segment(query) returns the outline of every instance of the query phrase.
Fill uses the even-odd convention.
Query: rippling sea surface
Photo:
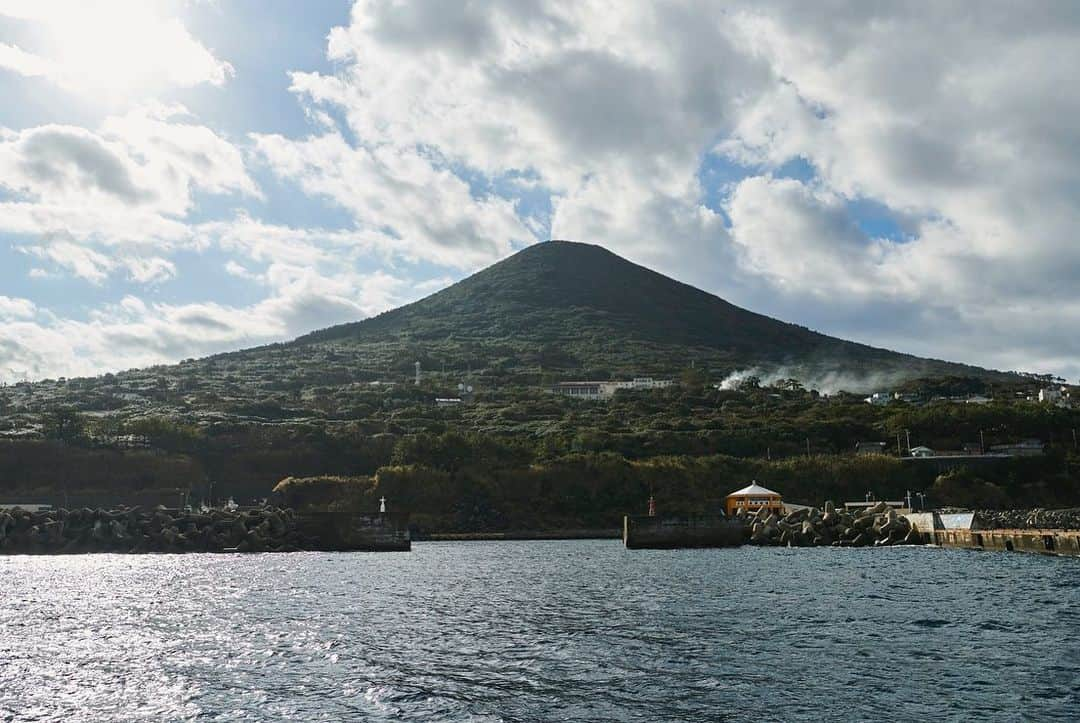
[[[416,543],[411,553],[249,555],[0,557],[0,720],[238,720],[599,721],[827,720],[1080,720],[1080,559],[918,548],[626,551],[618,541]]]

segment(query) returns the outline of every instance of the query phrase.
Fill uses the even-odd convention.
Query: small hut
[[[742,509],[749,513],[755,512],[762,508],[782,514],[784,509],[781,494],[760,486],[754,481],[751,485],[729,494],[726,499],[726,511],[729,516],[735,514],[737,510]]]

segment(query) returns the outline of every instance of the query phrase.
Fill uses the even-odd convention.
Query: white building
[[[674,386],[674,380],[659,380],[648,377],[640,377],[629,381],[582,381],[562,382],[554,384],[551,389],[552,393],[576,398],[596,400],[611,398],[618,390],[630,390],[635,391],[660,389]]]
[[[1062,404],[1065,400],[1065,392],[1063,389],[1045,388],[1038,391],[1038,401],[1041,403]]]
[[[551,389],[552,393],[569,397],[594,400],[603,398],[605,395],[602,390],[606,382],[598,382],[577,381],[573,382],[562,382],[554,384]]]

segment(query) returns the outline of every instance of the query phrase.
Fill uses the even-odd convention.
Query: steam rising
[[[756,376],[764,387],[786,379],[797,379],[806,389],[815,389],[824,394],[834,394],[841,391],[860,394],[890,390],[912,376],[901,372],[873,372],[865,374],[859,374],[838,370],[834,367],[826,368],[822,366],[802,365],[782,365],[773,367],[758,366],[735,371],[720,382],[719,388],[726,390],[736,389],[748,378]]]

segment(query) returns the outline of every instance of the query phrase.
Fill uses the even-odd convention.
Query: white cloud
[[[372,148],[349,146],[339,133],[331,133],[297,142],[275,134],[254,136],[257,151],[278,174],[296,180],[309,195],[327,197],[352,213],[357,225],[371,243],[409,260],[430,260],[445,266],[468,268],[490,262],[512,251],[511,242],[532,242],[535,237],[517,216],[512,202],[493,195],[474,196],[464,180],[416,150],[383,145]]]
[[[64,240],[59,240],[49,244],[23,247],[24,252],[49,261],[77,277],[99,284],[105,280],[114,263],[110,258],[89,248]]]
[[[103,284],[115,270],[127,271],[127,278],[141,284],[152,284],[167,280],[176,275],[175,263],[160,257],[126,254],[108,255],[66,239],[60,238],[50,240],[43,244],[18,247],[22,252],[50,262],[55,269],[61,269],[71,275],[98,285]],[[42,269],[33,269],[31,277],[47,278],[50,274]]]
[[[7,322],[33,318],[37,310],[36,305],[28,299],[16,298],[0,295],[0,321]]]
[[[278,138],[268,159],[280,172],[303,178],[305,190],[332,196],[371,225],[391,218],[391,225],[407,228],[431,197],[440,217],[434,226],[401,234],[408,242],[418,239],[416,256],[449,263],[436,238],[469,266],[507,253],[495,234],[521,236],[505,206],[504,221],[479,223],[480,216],[493,221],[493,209],[454,201],[462,192],[430,192],[426,180],[395,187],[396,168],[431,159],[432,169],[463,169],[488,180],[528,178],[532,191],[548,189],[555,194],[550,236],[598,242],[669,272],[689,272],[693,281],[706,282],[705,269],[730,269],[729,241],[721,219],[702,204],[703,191],[695,176],[703,153],[733,120],[733,98],[769,80],[767,63],[737,52],[725,29],[726,19],[703,4],[621,5],[616,13],[603,3],[537,2],[406,5],[376,0],[355,4],[350,26],[330,33],[329,57],[343,65],[339,74],[293,73],[293,89],[303,100],[343,111],[360,146],[348,166],[338,159],[351,157],[342,149],[327,154],[328,138],[306,141],[303,146]],[[542,233],[545,218],[522,218],[532,235]],[[439,170],[441,186],[455,185],[453,176]],[[704,253],[709,261],[688,264],[690,257]],[[483,242],[485,254],[467,258]]]
[[[729,201],[728,210],[744,266],[766,276],[775,284],[798,292],[825,295],[841,292],[852,294],[890,293],[891,289],[883,287],[878,266],[882,261],[882,244],[867,237],[850,217],[841,198],[828,190],[811,188],[796,180],[753,177],[738,184]]]
[[[149,303],[133,295],[92,310],[86,320],[79,321],[41,313],[30,301],[0,296],[0,379],[11,381],[26,375],[32,378],[85,375],[156,364],[290,338],[319,327],[366,317],[412,299],[407,282],[381,271],[365,274],[349,272],[324,276],[305,268],[272,265],[266,275],[272,291],[262,300],[247,306],[233,306],[212,302],[181,304]]]
[[[98,133],[74,126],[46,125],[15,131],[0,128],[0,185],[40,203],[72,207],[95,207],[105,204],[115,210],[141,208],[167,215],[184,216],[191,208],[194,190],[217,194],[236,192],[258,197],[259,191],[247,173],[239,149],[206,127],[174,120],[184,109],[145,105],[124,115],[106,118]]]
[[[176,275],[176,266],[172,261],[158,257],[150,258],[135,258],[128,260],[126,264],[131,280],[143,284],[157,283],[171,278]]]
[[[141,106],[123,115],[107,117],[97,132],[73,126],[47,125],[16,131],[0,128],[0,190],[8,190],[15,198],[0,202],[0,232],[31,236],[35,241],[22,245],[25,251],[52,262],[56,267],[98,284],[105,282],[113,271],[124,270],[130,279],[139,283],[156,283],[175,276],[177,267],[166,255],[179,248],[197,247],[199,240],[185,217],[192,211],[196,192],[261,198],[261,193],[247,171],[240,149],[205,126],[179,120],[186,114],[182,107]]]
[[[51,0],[44,2],[5,0],[0,3],[0,17],[16,18],[32,25],[35,31],[25,39],[29,47],[0,43],[0,66],[26,76],[43,77],[70,91],[93,97],[119,98],[151,93],[172,87],[188,87],[202,84],[221,85],[233,74],[232,66],[219,58],[193,37],[180,20],[167,14],[162,3],[145,0],[111,0],[107,2],[87,2],[83,0]]]
[[[18,47],[5,43],[0,43],[0,68],[5,68],[26,77],[34,77],[43,76],[49,73],[51,69],[49,63],[43,59]]]

